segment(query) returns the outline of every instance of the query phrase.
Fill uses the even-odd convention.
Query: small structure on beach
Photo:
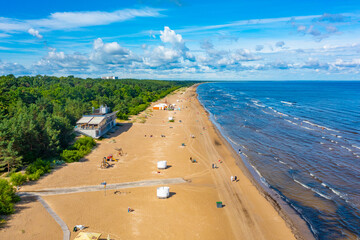
[[[166,110],[168,108],[168,104],[164,103],[159,103],[153,106],[154,111],[155,110]]]
[[[163,186],[165,187],[161,187],[157,188],[157,197],[160,199],[164,199],[168,198],[170,194],[169,193],[169,187]]]
[[[94,109],[93,107],[92,114],[88,115],[83,115],[83,117],[77,121],[75,128],[75,131],[80,133],[94,138],[98,138],[104,135],[105,134],[116,125],[116,115],[117,111],[115,112],[110,112],[110,108],[105,105],[105,106],[101,105],[99,109]]]
[[[160,169],[166,169],[167,167],[167,161],[158,161],[157,164],[157,168]]]

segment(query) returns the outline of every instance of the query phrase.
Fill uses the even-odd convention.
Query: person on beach
[[[231,177],[231,181],[232,183],[234,179],[232,175]]]
[[[237,176],[235,174],[234,179],[235,183],[237,180]]]

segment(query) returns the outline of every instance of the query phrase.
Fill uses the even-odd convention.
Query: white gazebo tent
[[[169,197],[169,187],[163,186],[165,187],[161,187],[157,188],[157,197],[160,199],[165,199]]]
[[[157,168],[160,169],[166,169],[167,165],[167,161],[158,161],[157,164]]]

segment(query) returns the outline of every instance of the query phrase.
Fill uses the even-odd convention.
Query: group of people
[[[161,134],[161,137],[167,137],[165,135]],[[149,135],[149,137],[153,137],[153,135]],[[147,135],[144,135],[144,137],[147,137]]]
[[[238,180],[237,176],[231,176],[231,182],[235,182],[233,181],[237,182]]]

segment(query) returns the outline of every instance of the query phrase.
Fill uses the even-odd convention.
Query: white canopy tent
[[[158,161],[157,164],[157,168],[160,169],[166,169],[167,165],[167,161]]]
[[[169,197],[169,187],[163,186],[165,187],[161,187],[157,188],[157,197],[161,199],[165,199]]]

